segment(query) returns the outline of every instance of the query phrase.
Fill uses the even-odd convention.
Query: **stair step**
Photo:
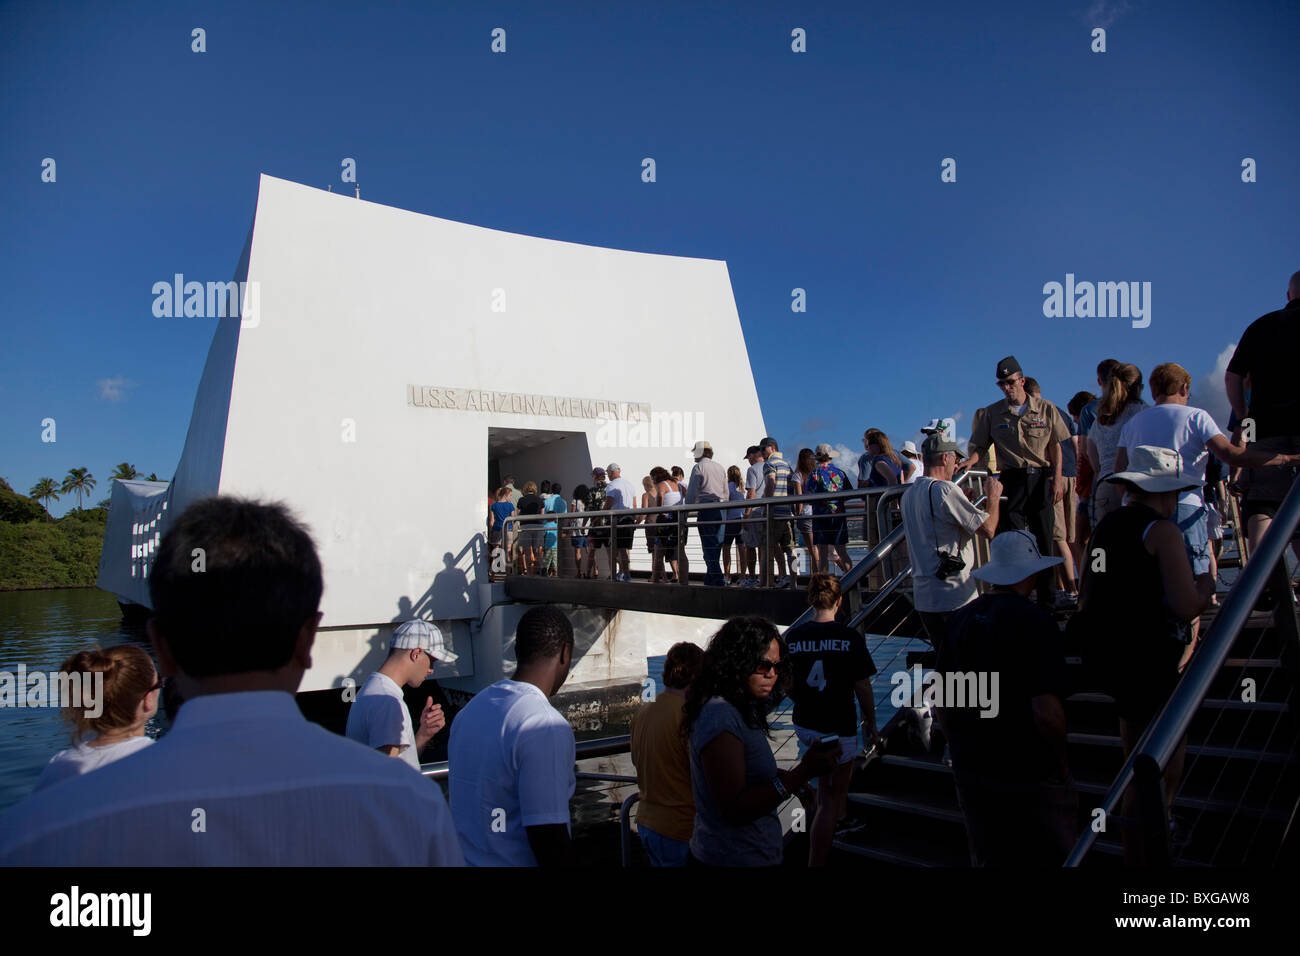
[[[1284,823],[1290,818],[1285,811],[1252,805],[1239,805],[1231,801],[1206,797],[1203,790],[1199,793],[1188,793],[1181,786],[1173,806],[1175,812],[1182,811],[1206,812],[1232,815],[1243,814],[1273,822]],[[1076,787],[1082,799],[1084,795],[1103,797],[1109,790],[1109,782],[1105,784],[1076,780]]]
[[[885,863],[897,865],[928,867],[969,867],[969,851],[963,821],[961,829],[946,840],[934,839],[932,830],[918,831],[916,827],[883,827],[870,824],[865,828],[835,840],[832,844],[837,850]]]
[[[914,794],[904,795],[874,792],[857,792],[848,794],[848,800],[854,803],[898,812],[909,813],[964,826],[964,817],[956,803],[955,792],[951,800],[945,801],[929,795],[921,796]]]
[[[1284,751],[1270,751],[1245,748],[1237,749],[1225,747],[1188,744],[1187,755],[1231,759],[1246,759],[1263,763],[1286,764],[1291,758],[1291,754]],[[1072,732],[1067,734],[1067,742],[1089,746],[1122,749],[1122,743],[1119,735],[1093,734]]]

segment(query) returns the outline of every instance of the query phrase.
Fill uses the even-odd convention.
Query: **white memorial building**
[[[397,209],[262,175],[251,230],[233,279],[242,285],[217,325],[197,392],[185,446],[171,483],[115,481],[98,585],[126,602],[148,606],[147,572],[168,519],[199,498],[219,494],[285,501],[312,532],[324,569],[323,625],[302,691],[320,691],[360,682],[384,657],[393,626],[415,616],[436,622],[461,658],[434,674],[447,687],[469,693],[512,672],[511,634],[524,609],[488,580],[486,521],[489,492],[508,473],[523,481],[559,480],[568,499],[594,466],[617,462],[636,488],[653,465],[692,467],[688,449],[697,438],[712,442],[718,462],[741,464],[746,448],[766,433],[725,262],[616,250],[508,233]],[[718,622],[640,612],[575,610],[578,649],[567,689],[641,682],[648,657],[685,638],[703,643]]]

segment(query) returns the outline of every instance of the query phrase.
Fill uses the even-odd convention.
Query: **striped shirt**
[[[774,488],[769,492],[764,491],[759,497],[787,497],[789,483],[792,473],[791,468],[779,452],[774,451],[763,467],[765,483],[769,476],[775,479]],[[791,509],[787,505],[773,508],[775,514],[791,514]]]

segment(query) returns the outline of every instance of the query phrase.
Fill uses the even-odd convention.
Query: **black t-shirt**
[[[1295,384],[1294,367],[1295,356],[1300,350],[1300,299],[1292,299],[1285,308],[1262,316],[1247,327],[1227,367],[1228,371],[1243,377],[1251,375],[1251,395],[1248,415],[1256,421],[1256,439],[1300,434],[1300,391]]]
[[[945,691],[957,683],[951,675],[962,674],[967,697],[966,706],[948,706],[945,714],[954,770],[1020,781],[1044,780],[1060,772],[1053,749],[1038,734],[1033,716],[1031,698],[1049,693],[1064,697],[1065,671],[1063,638],[1051,614],[1015,593],[995,592],[980,597],[954,612],[939,651],[936,670],[944,676]]]
[[[526,494],[521,497],[516,506],[519,513],[525,515],[541,514],[543,507],[544,501],[538,494]]]
[[[1163,517],[1148,506],[1129,504],[1107,515],[1098,525],[1088,546],[1090,555],[1100,549],[1105,555],[1105,572],[1094,571],[1091,562],[1085,562],[1080,582],[1080,608],[1071,624],[1083,643],[1084,661],[1095,683],[1115,697],[1119,716],[1142,725],[1162,707],[1179,679],[1177,668],[1188,638],[1187,629],[1165,605],[1163,579],[1158,558],[1147,551],[1144,540],[1148,528]]]
[[[855,736],[858,731],[853,684],[876,673],[876,668],[866,646],[865,638],[853,628],[836,621],[811,622],[789,630],[785,635],[794,678],[791,695],[794,701],[793,721],[799,727],[827,734]]]

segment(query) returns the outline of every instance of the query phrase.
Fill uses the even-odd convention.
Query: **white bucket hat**
[[[914,442],[910,440],[908,440],[903,443],[901,450],[902,452],[907,453],[913,457],[920,457],[920,454]]]
[[[1142,491],[1154,493],[1183,490],[1197,487],[1203,482],[1183,472],[1181,455],[1174,449],[1154,446],[1140,445],[1131,450],[1128,469],[1108,476],[1103,480],[1111,482],[1125,481],[1137,486]]]
[[[453,663],[458,659],[458,655],[450,651],[439,628],[424,620],[416,619],[401,623],[394,631],[391,648],[402,649],[420,649],[425,651],[434,659],[443,663]]]
[[[1012,585],[1063,562],[1061,557],[1043,557],[1032,534],[1024,530],[1013,530],[996,535],[990,545],[990,561],[971,572],[976,579],[996,585]]]

